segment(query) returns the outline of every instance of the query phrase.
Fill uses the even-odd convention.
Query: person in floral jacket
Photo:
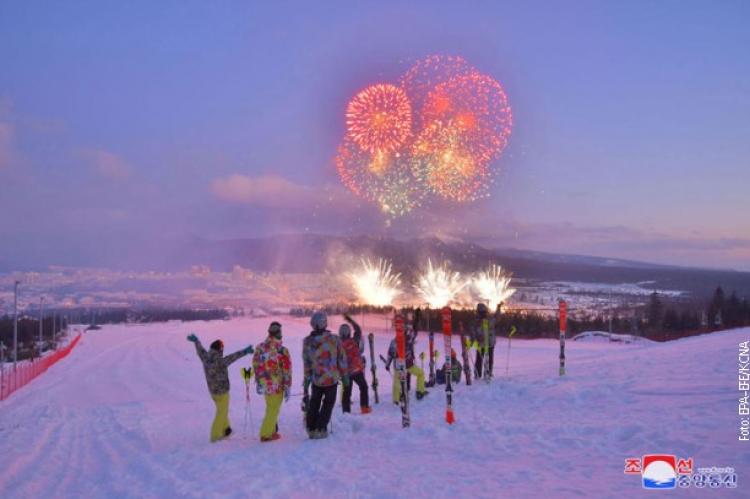
[[[310,322],[313,330],[303,341],[304,381],[305,393],[312,384],[312,392],[306,415],[306,423],[308,434],[311,439],[327,438],[328,434],[327,428],[336,400],[338,382],[341,380],[346,388],[349,384],[348,367],[346,354],[339,338],[327,330],[327,317],[325,312],[314,312]]]
[[[282,438],[277,429],[277,424],[282,401],[288,401],[292,379],[291,370],[291,359],[287,348],[282,345],[282,327],[280,323],[273,321],[268,328],[268,338],[256,347],[252,361],[252,365],[256,380],[257,393],[265,396],[266,408],[265,415],[260,428],[260,439],[262,443]]]

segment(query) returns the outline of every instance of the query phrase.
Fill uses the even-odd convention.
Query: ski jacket
[[[196,351],[202,363],[209,392],[213,395],[220,395],[228,392],[230,387],[228,372],[228,366],[235,361],[245,355],[244,350],[241,350],[226,356],[222,356],[222,353],[216,350],[206,350],[198,340],[195,344]]]
[[[283,393],[285,390],[291,387],[292,380],[291,367],[291,359],[287,348],[283,346],[281,341],[273,337],[269,337],[256,347],[252,362],[253,370],[255,374],[257,393],[265,395],[275,395]]]
[[[456,357],[452,357],[451,363],[452,381],[454,383],[460,383],[462,372],[462,366]],[[445,384],[445,373],[447,366],[446,362],[436,373],[436,380],[437,384]]]
[[[352,375],[358,373],[363,372],[365,366],[362,361],[362,357],[360,347],[353,338],[348,338],[342,341],[342,346],[346,353],[348,368],[348,374]]]
[[[348,366],[346,353],[339,338],[328,331],[313,331],[304,339],[303,346],[304,380],[308,380],[318,387],[327,387],[337,384],[342,377],[348,373]]]
[[[359,350],[360,360],[362,367],[363,371],[367,365],[365,353],[365,348],[362,330],[358,323],[351,318],[347,314],[344,317],[346,321],[350,324],[354,331],[352,337],[357,345]],[[352,363],[351,358],[349,361],[350,365]]]
[[[485,332],[483,326],[483,319],[477,318],[474,323],[473,332],[473,338],[476,343],[479,350],[483,352],[484,346],[484,336]],[[493,317],[486,318],[488,322],[488,327],[487,331],[488,335],[488,344],[491,348],[495,346],[496,340],[495,321]]]

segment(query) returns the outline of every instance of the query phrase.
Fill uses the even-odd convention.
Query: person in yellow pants
[[[229,397],[229,391],[230,387],[228,373],[228,366],[241,357],[253,352],[253,347],[249,346],[232,354],[223,356],[223,343],[220,339],[212,342],[208,351],[203,347],[196,334],[190,334],[187,339],[195,344],[196,352],[202,362],[209,392],[216,407],[216,413],[211,428],[210,441],[215,442],[229,436],[233,432],[228,419]]]
[[[411,330],[407,332],[405,363],[406,361],[407,372],[416,376],[417,382],[416,398],[420,400],[429,393],[426,389],[424,371],[414,363],[414,342],[416,338],[416,334]],[[392,395],[394,404],[398,404],[400,400],[401,388],[399,374],[398,370],[394,368],[392,375]],[[389,346],[387,363],[386,364],[386,370],[390,371],[391,364],[396,364],[397,352],[396,342],[394,338]]]
[[[252,367],[255,373],[257,393],[265,396],[266,409],[260,430],[260,442],[268,442],[282,438],[277,429],[278,418],[282,401],[288,401],[292,379],[291,374],[291,358],[289,352],[282,344],[282,327],[280,323],[274,321],[269,326],[267,339],[257,346],[252,361]]]
[[[226,432],[230,427],[231,429],[228,417],[229,401],[229,392],[223,394],[211,396],[216,406],[216,413],[211,428],[211,433],[210,438],[211,442],[217,441],[227,436]]]

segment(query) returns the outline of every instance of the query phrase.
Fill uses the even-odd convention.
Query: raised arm
[[[253,352],[254,350],[251,345],[230,355],[225,356],[222,360],[224,364],[228,366],[240,358]]]

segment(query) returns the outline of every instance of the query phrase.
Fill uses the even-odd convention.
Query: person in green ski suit
[[[252,345],[227,356],[223,356],[223,343],[220,339],[213,342],[207,352],[195,334],[191,334],[186,338],[195,345],[196,352],[202,363],[209,392],[216,407],[216,413],[211,428],[210,441],[215,442],[229,436],[233,432],[228,418],[229,398],[229,390],[230,386],[228,374],[228,366],[240,358],[253,352]]]

